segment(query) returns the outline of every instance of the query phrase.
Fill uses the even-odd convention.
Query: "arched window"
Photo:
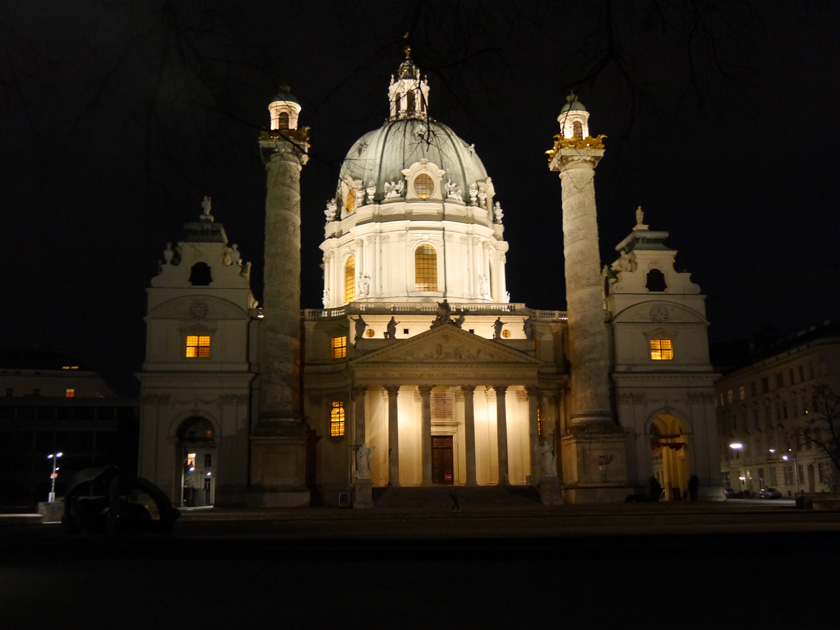
[[[407,113],[410,115],[415,113],[415,95],[413,91],[409,91],[407,94]]]
[[[582,124],[578,121],[573,121],[573,137],[577,139],[583,139],[583,135]]]
[[[277,124],[279,130],[289,130],[289,114],[286,112],[282,112],[278,115]]]
[[[345,279],[344,302],[352,302],[355,298],[355,260],[353,256],[349,256],[345,265]]]
[[[192,286],[207,286],[211,284],[212,280],[211,267],[203,262],[197,262],[192,266],[189,281]]]
[[[417,247],[415,251],[415,290],[420,291],[438,291],[437,278],[437,256],[435,248],[428,244],[424,244]]]
[[[647,290],[660,292],[665,291],[667,287],[664,274],[658,269],[653,268],[647,273],[646,288]]]

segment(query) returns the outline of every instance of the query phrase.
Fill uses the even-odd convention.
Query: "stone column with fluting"
[[[384,387],[388,395],[388,443],[389,455],[388,459],[389,463],[389,485],[393,487],[400,487],[399,459],[398,396],[400,387],[397,385],[389,385]]]
[[[603,148],[572,148],[561,145],[556,148],[550,166],[551,170],[559,172],[562,184],[562,204],[569,349],[569,357],[571,368],[571,405],[569,418],[572,425],[583,429],[598,431],[614,424],[609,391],[609,356],[608,339],[601,285],[601,271],[594,183],[595,168],[604,154]]]
[[[509,485],[508,456],[507,430],[506,421],[506,394],[507,386],[498,385],[494,387],[496,394],[496,413],[497,435],[498,457],[498,485],[503,486]]]
[[[307,160],[307,130],[288,129],[263,132],[259,141],[262,158],[267,172],[267,183],[265,227],[265,255],[264,282],[259,354],[260,388],[258,425],[262,425],[263,432],[272,432],[277,428],[281,434],[289,430],[271,426],[280,423],[300,423],[302,418],[300,389],[301,373],[300,369],[301,319],[300,309],[301,241],[300,173]]]
[[[430,396],[433,386],[429,385],[422,385],[418,387],[421,400],[421,441],[422,463],[422,485],[429,486],[433,484],[432,475],[432,449],[431,426],[431,409]]]
[[[529,419],[528,425],[529,429],[530,476],[530,484],[535,485],[539,482],[540,476],[540,468],[538,448],[540,440],[538,422],[539,405],[538,394],[538,389],[534,386],[525,386],[528,397]]]
[[[465,431],[466,473],[466,486],[477,486],[476,473],[475,421],[474,414],[474,397],[475,385],[462,385],[461,388],[464,394],[465,414]]]

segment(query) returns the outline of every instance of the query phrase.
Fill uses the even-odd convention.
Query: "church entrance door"
[[[432,480],[435,485],[454,485],[453,436],[432,436]]]

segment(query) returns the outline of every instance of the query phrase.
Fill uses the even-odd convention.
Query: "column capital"
[[[367,387],[363,385],[355,385],[350,389],[351,399],[355,400],[365,395],[367,391]]]
[[[476,387],[475,385],[461,385],[460,387],[463,393],[466,394],[471,394],[475,391]]]
[[[420,391],[421,396],[427,397],[430,395],[431,391],[434,387],[434,385],[419,385],[418,387],[419,393]]]
[[[399,385],[384,385],[383,387],[388,394],[389,398],[396,398],[399,391],[400,387]]]
[[[509,386],[507,385],[494,385],[492,386],[497,395],[502,394],[500,395],[504,395]]]

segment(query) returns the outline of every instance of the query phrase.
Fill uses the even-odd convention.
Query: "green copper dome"
[[[384,197],[384,183],[399,181],[403,179],[402,171],[424,158],[446,171],[442,183],[451,181],[457,185],[465,202],[469,200],[469,186],[487,178],[487,171],[474,149],[445,125],[419,118],[406,118],[386,122],[381,128],[367,133],[353,144],[345,159],[340,172],[340,180],[361,180],[363,187],[368,187],[372,181],[376,187],[375,199],[380,202]]]

